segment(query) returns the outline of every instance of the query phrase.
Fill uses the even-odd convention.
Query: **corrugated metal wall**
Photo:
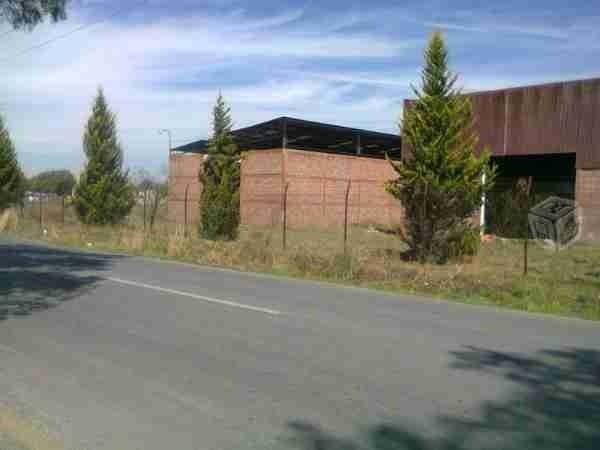
[[[480,139],[480,148],[488,147],[495,156],[577,153],[577,168],[584,169],[600,168],[600,78],[587,80],[574,81],[467,94],[472,101],[475,123],[475,129]],[[403,155],[409,148],[405,139],[403,145]],[[405,101],[405,111],[410,108],[411,101]]]
[[[471,94],[476,122],[476,130],[479,134],[481,147],[488,146],[495,155],[527,155],[577,153],[577,168],[600,168],[600,79],[559,83]]]
[[[475,95],[471,96],[474,115],[475,129],[479,136],[481,147],[487,147],[495,154],[503,154],[504,150],[505,120],[505,97],[504,92],[494,92],[489,94]]]

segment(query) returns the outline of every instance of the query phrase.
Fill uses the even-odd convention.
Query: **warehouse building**
[[[345,196],[349,183],[349,222],[355,224],[398,225],[402,220],[402,208],[394,198],[385,192],[384,183],[395,177],[395,173],[383,156],[387,153],[396,160],[409,153],[405,147],[402,153],[400,136],[282,117],[235,131],[234,138],[245,154],[242,164],[241,219],[245,225],[274,225],[281,221],[284,190],[288,186],[287,207],[288,224],[292,227],[333,227],[343,224]],[[489,148],[499,169],[497,189],[508,188],[517,178],[532,176],[534,192],[563,196],[577,201],[583,239],[600,240],[600,78],[472,93],[468,94],[472,101],[480,148]],[[174,223],[196,223],[198,216],[198,201],[201,191],[198,175],[207,146],[207,141],[198,141],[175,149],[170,154],[169,216]],[[405,110],[411,106],[411,100],[405,100]]]
[[[401,136],[285,117],[276,119],[233,131],[234,140],[243,152],[241,176],[241,221],[243,225],[269,226],[281,223],[284,195],[287,186],[286,205],[287,224],[293,228],[311,227],[328,228],[339,226],[344,223],[346,193],[348,189],[348,223],[390,226],[401,223],[401,206],[384,188],[385,182],[394,177],[394,171],[385,159],[386,152],[392,158],[400,159]],[[169,216],[171,221],[180,225],[198,223],[198,203],[202,188],[198,175],[207,150],[208,141],[202,140],[172,149],[170,156]]]
[[[470,94],[475,116],[475,130],[479,136],[481,148],[486,147],[492,152],[493,158],[499,169],[498,190],[520,177],[532,176],[534,192],[557,195],[577,200],[583,239],[600,240],[600,78],[497,90]]]

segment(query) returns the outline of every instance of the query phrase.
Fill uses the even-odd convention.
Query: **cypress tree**
[[[100,87],[94,103],[91,116],[86,124],[83,141],[84,152],[87,160],[84,170],[76,187],[74,199],[75,209],[80,220],[85,224],[91,224],[102,225],[119,223],[128,215],[134,204],[134,191],[129,181],[128,172],[123,169],[123,152],[118,141],[115,115],[109,108],[103,92]]]
[[[8,131],[5,126],[2,116],[0,114],[0,211],[12,205],[21,201],[22,192],[24,185],[24,177],[22,172],[18,163],[16,152]]]
[[[206,239],[220,239],[231,240],[236,238],[240,219],[240,152],[231,134],[232,121],[229,107],[220,93],[213,109],[213,134],[208,147],[208,155],[199,176],[203,186],[202,194],[200,200],[200,219],[199,228],[200,236]]]
[[[455,87],[457,77],[451,73],[448,67],[448,53],[442,33],[435,32],[430,40],[425,55],[425,66],[422,72],[422,86],[420,90],[413,88],[416,96],[415,102],[405,111],[402,125],[403,137],[403,148],[409,150],[400,163],[391,162],[399,178],[388,183],[387,190],[400,200],[405,210],[405,222],[402,231],[403,237],[409,248],[408,256],[423,262],[428,260],[442,262],[450,258],[477,251],[478,245],[478,230],[473,224],[472,217],[481,203],[482,195],[491,188],[496,170],[490,166],[490,153],[484,150],[479,157],[475,153],[478,143],[478,137],[473,131],[473,115],[470,100]],[[486,175],[487,183],[482,182],[482,174]]]
[[[6,21],[15,29],[23,29],[31,30],[36,26],[42,22],[47,16],[54,22],[66,19],[66,9],[68,0],[0,0],[0,22]]]

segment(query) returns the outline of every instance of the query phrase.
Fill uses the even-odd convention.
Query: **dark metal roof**
[[[329,153],[355,155],[370,157],[383,158],[387,152],[391,158],[400,158],[401,144],[401,137],[397,135],[353,128],[287,117],[280,117],[272,120],[232,131],[235,140],[242,151],[281,148],[285,148]],[[206,153],[208,141],[201,140],[171,150],[177,152]]]
[[[208,145],[209,140],[199,140],[171,149],[172,152],[193,153],[202,153],[206,152],[206,149]]]

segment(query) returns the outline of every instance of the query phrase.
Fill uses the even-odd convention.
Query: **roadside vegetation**
[[[75,188],[73,201],[79,220],[83,223],[90,225],[114,225],[123,221],[133,207],[135,194],[133,186],[129,179],[129,172],[123,169],[123,153],[118,139],[116,117],[114,113],[110,110],[103,92],[100,88],[95,99],[91,114],[85,128],[83,140],[83,145],[86,162],[84,169]]]
[[[199,234],[204,238],[213,240],[217,239],[232,240],[236,238],[240,221],[240,172],[241,154],[231,135],[232,120],[229,107],[220,93],[213,111],[213,135],[209,143],[207,158],[199,175],[203,187],[199,204],[200,212]]]
[[[0,212],[12,205],[19,203],[23,195],[23,191],[25,183],[25,178],[19,164],[14,146],[7,128],[5,127],[3,118],[0,114]]]
[[[143,205],[139,200],[127,221],[115,226],[88,226],[80,224],[71,206],[67,208],[66,220],[63,225],[60,199],[43,204],[43,228],[40,227],[38,202],[26,203],[23,215],[10,221],[13,236],[92,250],[116,251],[193,263],[373,288],[391,292],[417,294],[475,304],[491,305],[532,312],[546,313],[600,320],[600,245],[579,243],[559,252],[539,243],[532,242],[529,251],[529,274],[523,277],[522,241],[498,238],[482,243],[479,253],[441,264],[407,261],[400,257],[407,248],[396,235],[388,231],[367,227],[350,228],[348,252],[343,254],[343,231],[288,230],[286,250],[282,249],[281,227],[265,228],[240,227],[239,237],[232,241],[203,239],[191,233],[186,237],[182,230],[166,223],[166,203],[161,204],[153,231],[143,228]]]
[[[401,127],[403,138],[403,160],[397,163],[390,161],[398,177],[388,183],[387,190],[402,203],[405,213],[403,226],[399,227],[399,231],[408,248],[405,257],[422,262],[434,262],[443,263],[453,258],[477,253],[480,230],[473,222],[473,217],[480,207],[482,198],[493,186],[496,171],[490,162],[490,154],[486,149],[477,157],[478,136],[473,132],[474,119],[470,99],[461,95],[461,91],[455,87],[457,76],[450,71],[448,65],[448,52],[444,38],[440,32],[435,32],[425,52],[425,59],[420,89],[412,88],[417,98],[405,111]]]
[[[11,409],[0,405],[0,449],[5,450],[64,450],[65,448],[60,442],[52,437],[41,423],[22,418]]]

